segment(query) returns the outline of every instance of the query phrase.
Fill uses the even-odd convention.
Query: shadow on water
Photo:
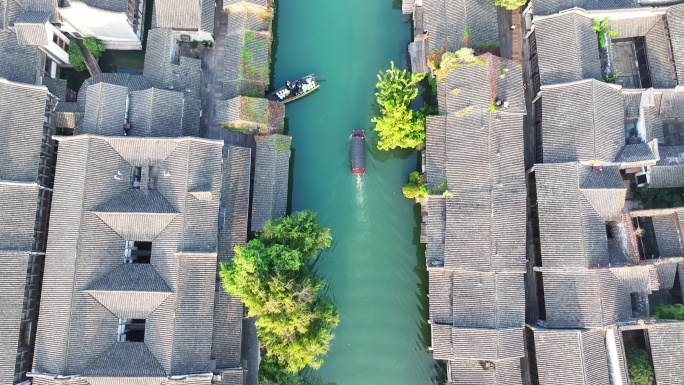
[[[274,14],[272,22],[272,38],[269,57],[270,58],[269,75],[269,87],[267,92],[271,92],[276,88],[274,87],[275,81],[275,67],[277,60],[277,56],[273,53],[277,52],[279,40],[278,37],[278,14],[279,16],[278,7],[278,2],[274,1],[273,4],[273,8]]]
[[[286,208],[288,214],[292,213],[292,200],[293,196],[294,176],[294,169],[296,154],[296,150],[293,146],[291,149],[291,154],[289,168],[287,202],[287,210]]]

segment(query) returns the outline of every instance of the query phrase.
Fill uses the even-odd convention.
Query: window
[[[138,241],[126,241],[125,260],[126,263],[141,264],[148,264],[151,262],[151,258],[152,242]]]
[[[224,228],[225,222],[226,207],[220,207],[219,209],[218,228],[220,229]]]
[[[640,137],[639,139],[636,123],[638,122],[634,121],[627,121],[624,125],[626,144],[637,144],[641,142]]]
[[[159,168],[155,165],[156,166],[149,166],[149,170],[148,189],[151,190],[156,190],[157,188],[157,184],[159,172]]]
[[[133,168],[131,176],[131,188],[136,189],[140,189],[141,184],[142,168],[143,167],[133,167]]]
[[[146,320],[142,319],[119,319],[119,323],[117,341],[120,342],[144,342],[145,332],[145,326]]]

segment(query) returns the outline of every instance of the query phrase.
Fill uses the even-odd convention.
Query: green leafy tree
[[[74,69],[80,72],[86,70],[85,60],[78,45],[74,39],[71,39],[70,41],[68,54],[70,63]],[[94,38],[84,38],[83,43],[87,49],[96,59],[100,58],[105,49],[103,45]]]
[[[684,188],[653,188],[646,184],[645,186],[635,189],[636,195],[646,209],[669,208],[684,206]]]
[[[236,246],[234,259],[229,263],[222,263],[220,275],[225,289],[228,293],[239,297],[249,310],[249,315],[259,317],[256,323],[259,340],[267,350],[267,355],[289,372],[295,373],[307,367],[318,368],[322,363],[322,358],[327,352],[334,335],[331,330],[339,323],[339,315],[332,301],[321,292],[325,284],[313,271],[311,262],[320,250],[330,247],[331,237],[329,230],[319,225],[316,214],[309,212],[298,212],[291,216],[268,222],[259,238],[253,240],[242,246]]]
[[[616,36],[620,34],[616,31],[608,29],[608,23],[611,17],[607,16],[600,21],[596,16],[593,20],[593,25],[591,26],[592,30],[596,31],[597,35],[598,43],[600,49],[604,49],[606,46],[606,35],[612,36]]]
[[[625,348],[629,377],[630,381],[630,385],[653,385],[654,381],[654,373],[648,354],[645,350],[638,347],[632,344],[626,344]]]
[[[381,150],[388,150],[396,148],[414,148],[422,144],[425,139],[425,116],[423,112],[411,110],[409,106],[412,100],[416,98],[418,94],[417,84],[424,78],[425,74],[413,74],[404,70],[398,70],[391,61],[391,68],[384,72],[380,72],[378,76],[379,81],[376,85],[376,96],[381,115],[373,118],[372,122],[376,124],[374,130],[379,132],[379,141],[377,147]]]
[[[309,211],[296,212],[277,221],[268,223],[260,237],[264,242],[277,243],[282,244],[299,251],[306,256],[313,257],[319,250],[329,248],[332,240],[329,229],[323,227],[317,220],[317,215]]]
[[[652,316],[657,319],[682,320],[684,320],[684,304],[679,304],[667,305],[659,304],[652,312]]]
[[[518,8],[526,4],[528,0],[495,0],[495,5],[504,7],[505,8],[509,10],[513,10]]]

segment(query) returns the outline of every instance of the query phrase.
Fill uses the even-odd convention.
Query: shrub
[[[409,184],[404,185],[402,188],[402,193],[405,198],[410,199],[414,199],[419,198],[423,196],[422,193],[421,186],[414,184],[409,183]]]
[[[651,314],[654,318],[659,319],[684,320],[684,305],[680,304],[666,305],[660,304],[653,310]]]
[[[528,0],[495,0],[495,5],[504,7],[505,8],[509,10],[513,10],[518,8],[526,4]]]
[[[375,93],[377,102],[380,107],[380,116],[374,117],[371,121],[376,124],[374,130],[379,132],[378,150],[388,150],[396,148],[414,148],[422,144],[425,139],[425,114],[409,109],[410,102],[418,96],[418,89],[415,85],[424,78],[425,74],[413,74],[395,67],[391,61],[391,68],[379,74]]]
[[[653,385],[654,379],[653,369],[648,354],[645,350],[631,344],[626,344],[625,349],[630,382],[630,385]]]
[[[607,83],[615,83],[617,82],[618,74],[613,72],[611,72],[602,76],[603,81]]]
[[[79,47],[77,43],[73,38],[70,41],[68,56],[69,54],[69,61],[70,63],[76,71],[83,71],[87,69],[84,58]],[[93,55],[96,60],[100,58],[105,49],[103,45],[94,38],[83,38],[83,43],[88,51]]]
[[[259,317],[256,323],[259,340],[267,351],[267,356],[288,372],[295,373],[307,367],[318,368],[322,363],[322,358],[328,351],[330,342],[334,336],[332,330],[339,322],[338,312],[331,300],[323,294],[324,283],[313,270],[311,263],[320,250],[330,247],[331,239],[329,230],[320,225],[315,214],[310,212],[297,212],[290,216],[267,223],[262,234],[245,245],[235,247],[235,256],[230,263],[222,263],[220,274],[224,288],[229,293],[239,297],[249,310],[249,315]]]
[[[444,78],[454,69],[463,65],[471,65],[479,61],[475,55],[475,51],[471,48],[462,48],[454,52],[447,52],[442,55],[438,70],[434,71],[436,77],[439,81]]]

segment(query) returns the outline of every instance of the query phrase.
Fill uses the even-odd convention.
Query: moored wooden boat
[[[351,158],[351,168],[353,174],[364,174],[365,170],[365,136],[363,130],[353,130],[352,133],[350,154]]]
[[[301,78],[292,82],[288,81],[284,86],[266,95],[266,98],[275,102],[288,103],[292,102],[312,93],[319,88],[319,84],[316,81],[315,75],[311,74]]]

